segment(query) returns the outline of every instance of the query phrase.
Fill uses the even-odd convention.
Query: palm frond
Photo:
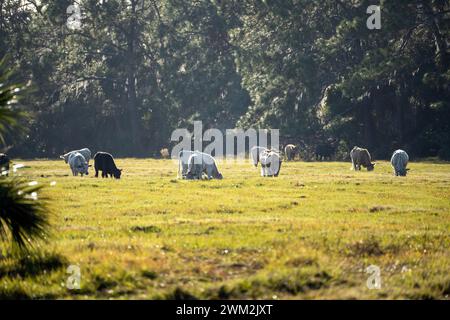
[[[19,100],[23,86],[19,84],[8,84],[8,81],[11,76],[11,71],[4,70],[6,62],[4,58],[0,62],[0,142],[4,144],[4,134],[5,134],[14,130],[18,131],[24,129],[19,125],[19,120],[24,118],[25,113],[17,108],[17,104]]]
[[[11,239],[13,243],[22,251],[27,251],[34,246],[35,241],[45,239],[48,235],[49,215],[45,204],[47,200],[39,195],[42,186],[31,186],[24,181],[17,178],[0,178],[0,239],[5,240]]]

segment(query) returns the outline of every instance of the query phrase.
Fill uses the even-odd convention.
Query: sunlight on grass
[[[117,159],[117,166],[124,169],[122,180],[71,176],[68,166],[62,161],[22,161],[27,166],[19,171],[26,178],[50,186],[41,191],[51,200],[54,236],[45,247],[48,257],[29,270],[19,262],[0,254],[0,298],[131,298],[135,299],[200,298],[288,298],[448,298],[450,287],[449,267],[450,193],[450,164],[410,163],[411,173],[405,178],[394,177],[388,162],[379,162],[374,172],[352,172],[349,163],[317,163],[285,162],[279,178],[260,178],[258,170],[248,164],[219,163],[219,167],[225,178],[221,181],[176,181],[177,168],[171,160]],[[365,269],[370,263],[381,267],[382,285],[381,290],[368,290]],[[68,290],[65,286],[67,276],[66,270],[70,263],[81,267],[81,290]]]

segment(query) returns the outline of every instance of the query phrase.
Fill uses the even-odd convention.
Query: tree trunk
[[[136,54],[135,49],[137,40],[136,37],[136,10],[137,0],[131,0],[131,14],[129,32],[127,43],[127,72],[126,70],[127,78],[127,100],[128,114],[130,129],[129,133],[130,137],[130,143],[129,152],[134,154],[140,150],[139,145],[139,131],[140,133],[139,124],[139,117],[137,105],[136,82]]]
[[[439,25],[439,20],[433,9],[426,0],[421,2],[423,6],[428,19],[429,19],[429,24],[431,32],[432,32],[435,44],[436,50],[437,63],[441,70],[447,70],[448,65],[448,61],[447,42],[445,38],[442,34],[441,29]]]
[[[367,145],[367,148],[372,148],[374,143],[374,123],[373,116],[372,114],[374,101],[373,92],[372,92],[370,98],[366,100],[366,101],[363,106],[364,110],[363,112],[364,130],[364,141],[366,147]]]

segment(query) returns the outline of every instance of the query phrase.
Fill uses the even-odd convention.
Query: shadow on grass
[[[54,271],[64,267],[68,265],[68,262],[66,258],[59,254],[53,253],[35,253],[37,254],[29,255],[22,257],[5,259],[5,263],[0,265],[0,279],[7,276],[10,277],[21,277],[36,276],[48,272]],[[17,294],[20,296],[20,293]]]

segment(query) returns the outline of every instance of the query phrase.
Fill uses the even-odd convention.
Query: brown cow
[[[361,170],[361,166],[366,167],[368,172],[374,170],[375,163],[372,163],[370,154],[367,149],[360,148],[355,146],[352,150],[351,149],[350,155],[352,162],[352,168],[350,169],[357,170]]]

